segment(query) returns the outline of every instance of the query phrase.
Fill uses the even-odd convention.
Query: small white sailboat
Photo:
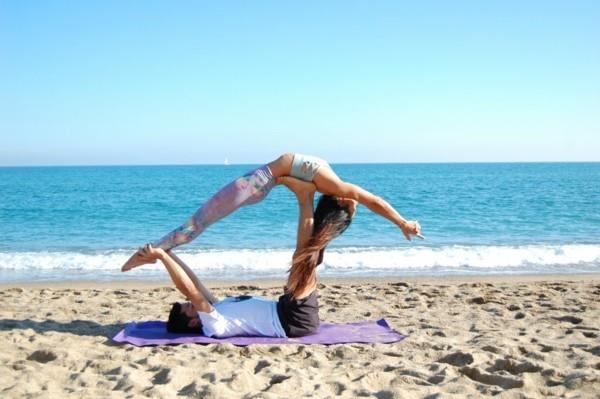
[[[230,165],[228,158],[226,157],[224,161],[224,165],[226,166]]]

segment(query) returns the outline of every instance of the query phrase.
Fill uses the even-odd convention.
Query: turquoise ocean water
[[[407,218],[420,220],[426,240],[408,243],[394,225],[361,207],[348,231],[331,245],[319,273],[324,276],[446,275],[524,273],[567,273],[600,272],[600,163],[502,163],[498,164],[337,164],[332,166],[340,176],[386,198]],[[119,266],[141,244],[160,237],[187,219],[199,206],[222,186],[256,165],[210,166],[0,167],[0,282],[88,279],[101,280],[126,279],[164,279],[168,277],[159,266],[148,266],[126,274],[120,273]],[[276,187],[265,201],[242,209],[211,227],[193,243],[180,249],[182,256],[203,278],[225,279],[272,277],[284,278],[295,242],[297,206],[293,195],[282,187]]]

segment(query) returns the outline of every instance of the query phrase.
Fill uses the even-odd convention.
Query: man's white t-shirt
[[[286,337],[285,332],[281,324],[277,311],[277,301],[269,300],[258,297],[229,297],[213,305],[214,310],[210,313],[198,312],[199,317],[202,323],[204,335],[208,337],[221,338],[236,336],[253,336]]]

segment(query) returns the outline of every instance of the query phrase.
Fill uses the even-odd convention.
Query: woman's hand
[[[414,235],[421,239],[425,239],[426,238],[422,235],[421,234],[421,227],[418,221],[407,221],[403,226],[402,224],[401,229],[407,240],[411,241],[411,236]]]
[[[348,198],[344,198],[342,197],[337,199],[337,203],[342,207],[347,208],[350,218],[354,217],[357,208],[358,202],[355,200]]]

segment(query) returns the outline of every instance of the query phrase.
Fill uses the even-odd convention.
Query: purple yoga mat
[[[206,344],[215,343],[230,343],[234,345],[243,346],[254,344],[321,344],[364,343],[390,343],[402,341],[405,337],[391,328],[383,318],[377,321],[368,321],[344,324],[337,324],[321,323],[318,331],[314,334],[298,338],[282,338],[251,336],[242,336],[218,339],[200,335],[174,334],[166,331],[165,322],[153,321],[129,324],[112,339],[120,343],[129,343],[138,346],[160,345],[194,343]]]

